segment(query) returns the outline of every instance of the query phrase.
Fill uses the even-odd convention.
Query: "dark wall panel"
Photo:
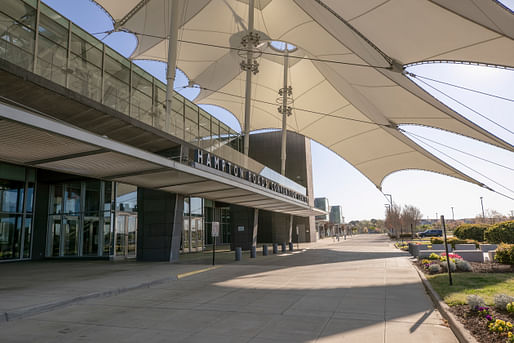
[[[242,206],[234,205],[230,205],[231,216],[231,220],[230,225],[232,237],[231,248],[233,251],[236,247],[240,247],[244,250],[248,250],[251,248],[253,235],[254,213],[254,209]],[[244,231],[239,231],[239,227],[244,226]]]
[[[170,261],[170,256],[171,242],[174,219],[176,194],[155,190],[143,188],[138,188],[138,207],[137,260],[144,261]],[[184,213],[180,212],[178,215],[182,217]]]
[[[41,181],[37,185],[35,201],[35,206],[33,228],[32,259],[37,260],[43,259],[45,256],[47,229],[49,198],[49,184]]]

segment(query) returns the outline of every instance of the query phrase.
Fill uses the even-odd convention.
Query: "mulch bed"
[[[473,272],[478,273],[512,273],[513,271],[512,266],[496,263],[488,263],[468,262],[471,264]],[[412,263],[416,264],[421,271],[429,276],[428,270],[425,269],[421,261],[416,260]]]
[[[459,305],[450,307],[450,310],[471,334],[476,338],[478,342],[485,343],[505,343],[508,337],[499,335],[498,333],[490,332],[487,327],[488,321],[484,318],[471,311],[468,305]],[[513,322],[514,318],[507,313],[499,312],[493,308],[489,308],[490,313],[494,318],[503,320]]]
[[[497,333],[491,332],[487,328],[488,321],[484,318],[471,311],[468,305],[457,305],[450,307],[450,310],[470,333],[481,343],[505,343],[507,340],[506,336],[502,336]],[[512,269],[511,266],[497,263],[486,263],[470,262],[474,273],[512,273]],[[496,319],[500,319],[514,323],[514,315],[504,312],[500,312],[491,307],[489,309],[491,315]],[[417,261],[413,261],[424,274],[429,274],[421,262],[416,260]]]

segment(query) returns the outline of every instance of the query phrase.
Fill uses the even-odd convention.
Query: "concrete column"
[[[177,262],[179,258],[181,237],[183,230],[183,222],[184,200],[184,196],[180,194],[176,194],[174,215],[171,240],[170,259],[169,261],[172,263]]]

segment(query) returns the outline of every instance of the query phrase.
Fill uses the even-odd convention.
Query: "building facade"
[[[0,24],[3,34],[0,38],[0,261],[52,258],[134,258],[151,261],[175,261],[179,254],[200,251],[213,242],[212,223],[219,222],[221,231],[216,243],[248,248],[258,242],[288,242],[293,240],[292,227],[299,227],[296,240],[312,241],[311,217],[316,213],[312,206],[312,173],[310,169],[310,147],[304,137],[291,139],[287,146],[293,156],[301,160],[301,174],[282,176],[266,164],[275,162],[262,157],[259,151],[268,147],[255,135],[250,158],[242,154],[242,136],[176,92],[173,96],[171,115],[167,115],[165,105],[167,86],[38,0],[7,0],[0,9]]]

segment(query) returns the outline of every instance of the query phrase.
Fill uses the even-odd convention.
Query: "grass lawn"
[[[514,274],[510,273],[457,273],[452,275],[453,286],[449,286],[448,278],[448,274],[438,274],[427,277],[433,287],[444,301],[450,306],[462,304],[466,304],[466,296],[474,294],[481,296],[489,306],[494,304],[494,296],[497,294],[505,294],[514,296]]]

